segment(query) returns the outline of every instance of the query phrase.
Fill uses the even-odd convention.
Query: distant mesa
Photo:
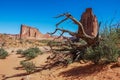
[[[22,24],[21,27],[19,37],[20,35],[20,39],[38,39],[49,38],[53,38],[51,35],[47,34],[42,34],[38,29],[34,27],[28,26]]]
[[[29,39],[32,38],[38,38],[42,36],[42,35],[37,28],[29,27],[31,26],[21,25],[20,34],[20,38],[24,39],[25,38]]]
[[[57,37],[58,36],[50,36],[52,35],[45,33],[47,34],[42,34],[39,30],[38,28],[37,30],[37,28],[25,25],[22,24],[20,27],[20,33],[18,34],[0,34],[0,38],[0,42],[4,40],[1,39],[2,37],[2,35],[4,35],[8,38],[17,39],[33,39],[37,40],[46,39],[53,39]],[[63,39],[63,38],[62,36],[59,40]]]

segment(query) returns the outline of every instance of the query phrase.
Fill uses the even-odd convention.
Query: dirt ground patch
[[[89,63],[83,64],[77,63],[73,63],[65,67],[60,66],[48,65],[47,65],[46,61],[48,56],[52,54],[49,53],[44,53],[46,54],[40,55],[36,58],[32,60],[36,65],[37,66],[37,70],[33,73],[28,75],[25,70],[21,68],[20,61],[24,60],[24,58],[21,58],[20,55],[12,54],[5,59],[4,60],[0,60],[0,80],[119,80],[120,78],[120,67],[113,65],[111,68],[107,67],[112,65],[113,64],[105,65],[96,65]]]

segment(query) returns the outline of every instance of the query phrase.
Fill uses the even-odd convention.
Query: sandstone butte
[[[19,33],[19,38],[24,39],[34,39],[47,38],[53,38],[48,34],[43,34],[36,28],[24,25],[21,25],[20,34]]]
[[[41,31],[40,33],[39,30],[36,28],[30,27],[25,25],[21,25],[20,34],[20,38],[24,39],[25,38],[29,39],[32,38],[36,38],[36,39],[40,37],[42,37]]]

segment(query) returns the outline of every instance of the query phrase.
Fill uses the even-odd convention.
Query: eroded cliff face
[[[42,37],[42,35],[39,31],[38,29],[28,26],[25,25],[21,25],[20,36],[21,39],[37,39],[41,37]]]
[[[92,9],[93,8],[87,8],[85,12],[82,14],[80,22],[81,22],[84,27],[84,29],[86,33],[87,34],[91,36],[96,37],[96,36],[98,32],[98,22],[96,16],[93,14]]]

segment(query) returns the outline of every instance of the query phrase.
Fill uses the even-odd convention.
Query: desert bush
[[[49,46],[52,45],[52,46],[60,44],[60,42],[56,41],[52,40],[54,41],[48,40],[40,40],[39,42]]]
[[[62,44],[62,42],[54,41],[50,41],[46,44],[49,46],[61,46]]]
[[[42,53],[39,48],[35,47],[36,48],[30,48],[24,51],[23,50],[23,55],[28,59],[32,59],[36,57],[40,54],[42,54]]]
[[[107,63],[116,62],[119,56],[119,50],[116,48],[112,48],[108,46],[104,46],[104,47],[99,46],[94,49],[91,48],[91,47],[87,49],[87,53],[85,55],[86,59],[89,60],[90,60],[96,64],[101,63]]]
[[[46,44],[51,40],[39,40],[40,43],[42,43]]]
[[[107,63],[116,62],[118,59],[120,52],[120,50],[117,45],[116,45],[119,40],[118,41],[118,37],[114,29],[110,29],[113,31],[109,32],[110,31],[105,30],[103,34],[102,32],[102,36],[103,40],[101,41],[100,41],[99,45],[94,48],[90,47],[91,48],[87,48],[87,50],[85,56],[87,60],[90,60],[95,63],[102,63],[100,62],[105,63]]]
[[[0,59],[4,59],[8,56],[8,52],[6,51],[2,48],[0,48]]]
[[[36,67],[34,63],[33,62],[29,62],[21,61],[20,63],[24,69],[25,69],[28,74],[29,74],[35,71],[36,69]]]

